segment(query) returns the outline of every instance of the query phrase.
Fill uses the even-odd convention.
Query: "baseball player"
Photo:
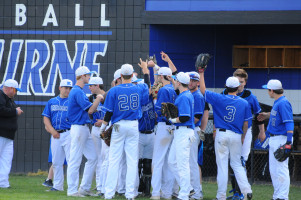
[[[226,82],[226,88],[228,92],[228,95],[219,94],[206,90],[204,78],[204,71],[200,71],[200,89],[205,98],[205,101],[211,104],[213,108],[214,120],[216,129],[215,146],[217,169],[218,170],[217,177],[218,188],[217,192],[216,199],[221,200],[226,200],[226,194],[228,178],[228,168],[229,154],[230,156],[230,163],[238,182],[238,184],[246,199],[252,199],[252,191],[240,159],[241,155],[242,146],[248,127],[248,120],[252,117],[250,109],[247,101],[237,96],[236,95],[238,88],[240,84],[238,78],[234,77],[229,77]]]
[[[237,96],[238,96],[248,101],[249,105],[249,107],[254,115],[255,115],[255,121],[259,128],[259,138],[264,141],[264,126],[263,121],[261,122],[260,123],[257,119],[258,114],[261,112],[261,109],[258,101],[255,95],[253,95],[251,91],[247,89],[244,88],[246,84],[248,79],[248,75],[246,71],[243,69],[237,69],[233,74],[233,76],[238,78],[240,82],[240,86],[238,87],[238,91]],[[252,139],[252,117],[248,122],[248,128],[242,148],[241,158],[241,162],[244,167],[246,167],[246,162],[247,162],[251,147]],[[231,181],[233,189],[233,192],[234,196],[242,196],[241,192],[237,184],[237,182],[233,173],[232,168],[231,171]],[[223,94],[227,94],[227,90],[224,90]]]
[[[97,194],[100,194],[102,185],[101,178],[101,170],[102,160],[103,158],[101,154],[102,144],[102,140],[99,136],[100,128],[104,115],[103,111],[102,110],[102,103],[99,103],[98,108],[97,106],[97,111],[90,115],[90,118],[92,118],[92,124],[93,124],[91,132],[92,138],[94,142],[97,156],[98,157],[97,161],[96,172],[96,184]],[[103,82],[102,78],[98,77],[91,77],[88,84],[90,90],[92,94],[89,98],[89,101],[93,103],[96,99],[98,94],[104,95],[105,94]]]
[[[290,183],[290,178],[288,166],[288,159],[281,162],[275,159],[274,152],[281,146],[285,144],[284,150],[290,151],[292,146],[293,138],[294,125],[292,107],[290,103],[287,99],[283,94],[284,91],[282,87],[282,83],[278,80],[272,79],[267,84],[262,87],[268,89],[268,93],[271,98],[275,99],[274,104],[270,113],[259,113],[258,119],[261,121],[270,117],[268,125],[267,130],[270,136],[269,143],[269,168],[274,190],[273,196],[273,200],[288,200],[289,191]]]
[[[196,139],[194,132],[195,125],[194,124],[194,98],[188,88],[190,81],[190,77],[187,73],[181,72],[176,75],[175,89],[178,89],[180,93],[178,97],[176,98],[175,103],[178,109],[178,113],[179,113],[177,118],[169,119],[176,127],[174,133],[174,139],[171,145],[169,154],[168,161],[170,168],[180,187],[180,190],[177,199],[185,200],[189,200],[189,195],[195,193],[192,188],[190,182],[190,168],[189,164],[190,150],[190,143],[195,143]],[[198,184],[200,179],[197,179]],[[195,171],[198,172],[198,169]]]
[[[71,124],[67,119],[68,101],[68,97],[73,84],[71,80],[67,79],[63,79],[60,84],[59,88],[60,94],[56,97],[49,100],[46,105],[42,114],[45,128],[51,135],[51,144],[52,162],[54,178],[53,179],[53,186],[49,191],[63,191],[64,181],[63,164],[64,164],[65,157],[68,163],[70,152],[70,141],[71,143],[70,134],[70,130]]]
[[[199,199],[203,198],[202,189],[200,183],[200,173],[198,163],[198,146],[200,142],[201,138],[201,131],[200,127],[205,104],[204,98],[200,91],[198,87],[199,85],[199,74],[196,72],[192,72],[188,73],[190,77],[190,81],[188,87],[194,98],[194,122],[195,126],[194,130],[194,134],[196,138],[195,142],[191,143],[190,152],[190,157],[189,161],[190,167],[191,181],[191,185],[193,188],[195,192],[191,199]]]
[[[12,79],[9,79],[4,82],[2,91],[0,89],[0,188],[10,188],[9,179],[9,175],[11,168],[13,156],[13,141],[18,127],[17,122],[18,117],[23,113],[22,109],[16,105],[13,99],[17,92],[17,91],[21,91],[16,81]]]
[[[168,158],[169,150],[173,137],[169,132],[168,129],[172,129],[171,124],[166,117],[162,116],[161,109],[161,103],[166,102],[174,103],[177,95],[172,84],[171,85],[169,77],[173,74],[172,73],[171,69],[166,67],[161,67],[158,71],[157,77],[158,81],[164,85],[158,92],[157,99],[155,106],[155,110],[157,115],[157,130],[155,135],[154,144],[153,156],[152,163],[152,167],[153,171],[151,184],[153,189],[151,199],[160,199],[160,191],[162,192],[161,195],[164,198],[171,198],[173,186],[174,178],[172,174],[168,165]]]
[[[121,74],[122,84],[111,88],[107,94],[104,106],[106,113],[100,130],[101,134],[105,129],[110,120],[114,127],[112,132],[109,153],[109,166],[105,186],[105,199],[112,199],[114,195],[118,180],[118,175],[122,153],[124,150],[127,164],[126,185],[126,190],[125,195],[127,199],[134,199],[135,194],[135,183],[138,171],[137,167],[138,165],[138,144],[139,140],[138,119],[141,118],[141,102],[148,97],[148,86],[145,84],[141,84],[135,85],[130,82],[133,75],[133,66],[129,64],[124,64],[121,68]],[[141,62],[142,65],[147,68],[146,62]]]
[[[149,91],[149,96],[146,101],[142,102],[142,116],[139,120],[139,125],[138,123],[139,131],[139,158],[138,169],[140,180],[138,192],[142,192],[142,196],[150,197],[151,181],[151,174],[152,176],[151,166],[153,153],[154,137],[154,130],[156,118],[155,113],[153,100],[150,89]],[[145,82],[150,88],[150,80],[148,74],[146,74],[147,76],[142,79],[135,79],[137,80],[132,79],[133,83],[141,84]]]
[[[95,168],[97,164],[97,157],[95,148],[90,132],[89,128],[90,120],[88,114],[94,113],[103,97],[102,95],[98,94],[96,99],[93,104],[91,103],[86,95],[82,89],[89,81],[91,72],[86,66],[81,66],[75,71],[76,77],[76,85],[72,89],[69,94],[68,111],[68,119],[71,124],[70,134],[71,138],[70,155],[67,171],[67,180],[68,188],[67,195],[70,196],[82,197],[87,196],[96,196],[90,190]],[[82,159],[83,154],[87,159],[80,188],[78,190],[79,174],[79,169]]]

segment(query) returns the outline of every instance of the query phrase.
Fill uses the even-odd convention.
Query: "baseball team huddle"
[[[104,91],[103,79],[83,65],[75,71],[76,83],[66,79],[61,80],[58,96],[49,100],[42,114],[46,131],[51,134],[51,147],[53,175],[53,186],[49,191],[64,191],[64,161],[67,165],[67,196],[79,197],[96,196],[106,199],[113,199],[122,194],[128,199],[134,199],[138,197],[150,197],[150,199],[203,199],[202,179],[201,164],[202,166],[204,132],[208,120],[209,104],[213,107],[214,129],[213,133],[217,170],[217,200],[234,199],[252,199],[252,190],[248,180],[245,166],[250,152],[252,137],[252,122],[260,128],[258,138],[262,143],[269,139],[269,167],[274,191],[272,200],[288,200],[290,181],[288,159],[291,150],[294,127],[293,114],[291,105],[284,95],[282,85],[279,80],[272,79],[262,87],[268,90],[268,95],[276,100],[270,113],[262,112],[256,96],[249,90],[244,88],[249,77],[245,70],[239,68],[226,80],[225,89],[222,93],[216,93],[206,89],[204,73],[210,58],[209,54],[200,54],[196,61],[196,72],[178,72],[176,67],[166,53],[161,52],[161,59],[167,63],[169,67],[159,67],[154,56],[143,62],[142,58],[138,64],[143,74],[143,79],[139,79],[131,64],[124,64],[115,73],[110,90]],[[8,179],[13,155],[13,140],[16,129],[9,130],[1,125],[0,132],[0,187],[5,188],[9,187]],[[19,88],[17,81],[9,79],[5,82],[0,94],[0,120],[7,120],[7,116],[13,116],[15,121],[23,111],[14,103],[13,98]],[[83,154],[87,160],[85,164],[82,179],[79,186],[79,172]],[[229,169],[234,196],[227,197],[227,188]],[[82,89],[87,84],[92,94],[88,97]],[[90,188],[95,174],[96,180],[96,193]],[[152,87],[149,69],[153,69],[154,82]],[[262,121],[269,118],[269,123],[266,131]],[[165,106],[169,102],[174,106]]]

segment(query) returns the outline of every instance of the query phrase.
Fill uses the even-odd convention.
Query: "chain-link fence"
[[[253,125],[252,132],[253,136],[253,140],[250,153],[249,158],[247,162],[247,174],[249,179],[251,183],[262,182],[271,182],[269,170],[269,158],[268,150],[261,150],[253,148],[254,146],[254,142],[258,136],[259,131],[258,126]],[[205,138],[204,145],[203,159],[202,174],[203,178],[208,180],[215,179],[217,174],[217,170],[215,154],[214,148],[213,131],[214,124],[213,123],[213,117],[211,114],[205,131],[206,140]],[[289,167],[291,180],[291,184],[297,185],[301,185],[301,121],[301,116],[294,116],[295,127],[294,132],[294,137],[293,150],[289,160]],[[265,129],[267,126],[268,120],[265,123]]]

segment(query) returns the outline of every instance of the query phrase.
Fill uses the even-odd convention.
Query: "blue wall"
[[[207,87],[212,87],[219,88],[223,87],[227,77],[231,75],[235,69],[232,66],[232,45],[301,45],[301,26],[295,25],[271,25],[267,26],[261,25],[231,25],[207,26],[169,25],[151,25],[150,30],[150,55],[155,53],[158,60],[158,65],[163,66],[167,64],[160,59],[160,51],[166,52],[174,62],[179,71],[190,71],[194,70],[194,63],[196,58],[199,53],[210,53],[213,57],[210,62],[207,70],[205,74]],[[248,88],[253,88],[258,89],[270,79],[274,78],[281,80],[285,89],[301,89],[301,69],[246,69],[249,75]]]
[[[262,11],[283,10],[301,10],[301,0],[145,0],[145,9],[148,11]]]

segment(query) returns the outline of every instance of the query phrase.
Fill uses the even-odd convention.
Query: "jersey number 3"
[[[224,116],[224,120],[228,122],[233,122],[234,120],[236,109],[234,106],[227,106],[226,109],[228,111],[228,115],[226,116]]]
[[[118,102],[119,108],[120,112],[121,111],[134,110],[138,109],[139,105],[139,97],[137,93],[133,94],[129,95],[131,96],[124,95],[120,95],[118,96],[119,104]]]

